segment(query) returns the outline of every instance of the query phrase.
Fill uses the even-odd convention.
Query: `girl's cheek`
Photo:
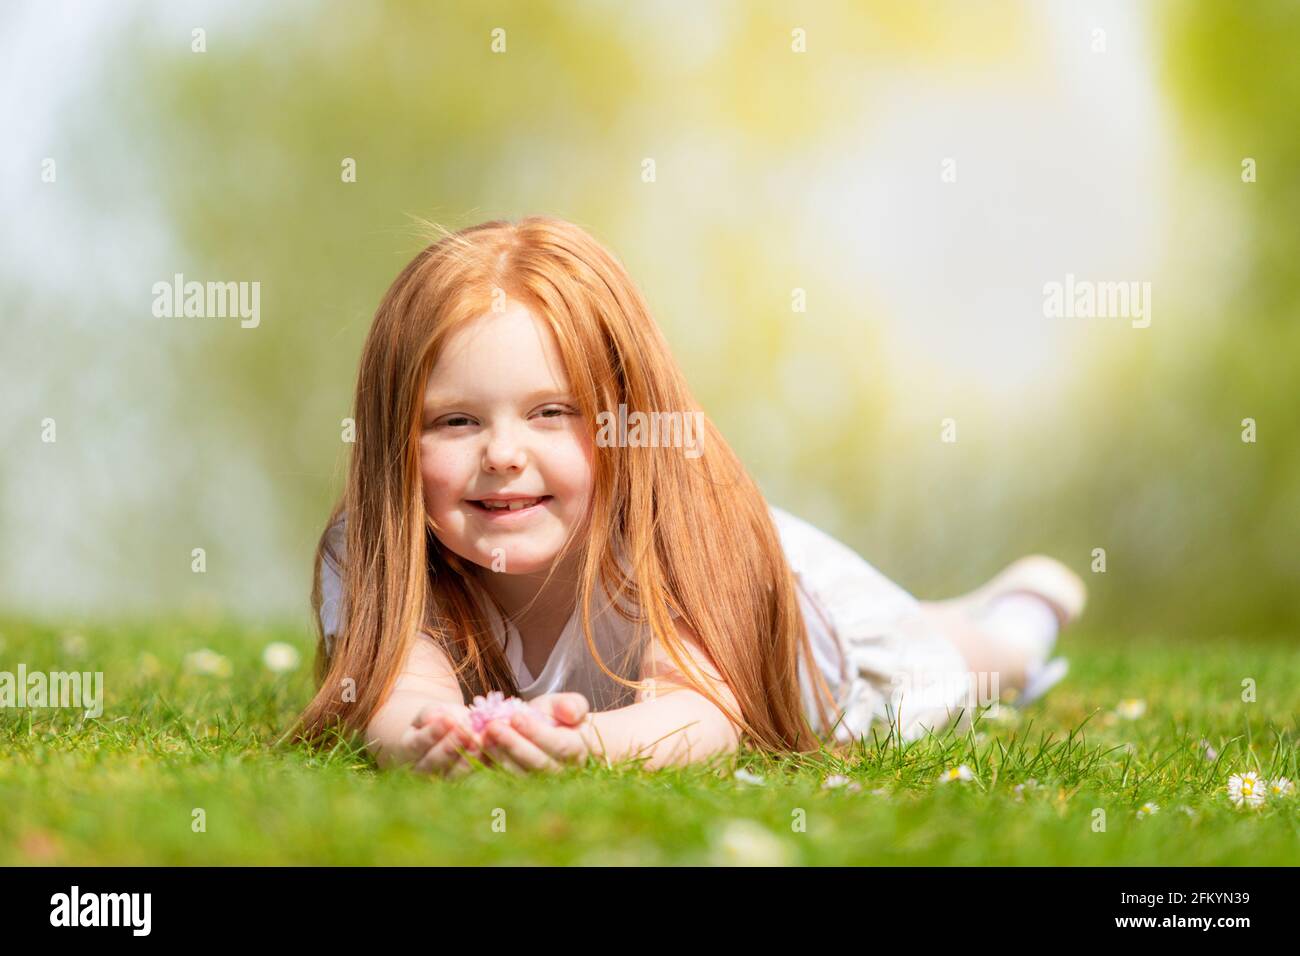
[[[422,447],[421,464],[421,474],[426,502],[429,506],[446,505],[449,499],[457,502],[466,483],[464,472],[454,457],[445,453],[440,454],[426,444]]]
[[[569,461],[564,478],[565,487],[563,491],[566,509],[572,519],[577,520],[588,512],[594,483],[594,474],[591,460],[585,455],[576,455]]]
[[[568,437],[564,453],[566,464],[566,476],[571,484],[579,487],[588,486],[592,483],[594,471],[596,450],[593,437],[585,432],[576,429]]]

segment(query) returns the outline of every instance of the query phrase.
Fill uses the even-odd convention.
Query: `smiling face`
[[[441,529],[438,538],[445,547],[475,565],[509,574],[546,573],[571,531],[580,534],[592,491],[593,440],[570,391],[554,335],[524,304],[510,300],[504,312],[484,314],[451,336],[430,375],[426,388],[420,462],[425,508]]]

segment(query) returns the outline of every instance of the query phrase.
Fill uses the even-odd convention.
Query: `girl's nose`
[[[493,432],[484,451],[483,462],[484,469],[491,473],[512,470],[521,470],[525,463],[525,454],[523,445],[512,436],[509,429],[498,429]]]

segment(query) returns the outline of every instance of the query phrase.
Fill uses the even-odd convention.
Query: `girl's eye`
[[[440,420],[428,423],[424,428],[429,429],[435,429],[441,427],[460,427],[474,423],[473,419],[465,415],[452,415]],[[548,418],[556,418],[574,413],[568,408],[561,406],[552,406],[541,410],[536,414]]]
[[[468,416],[460,415],[453,415],[441,420],[436,420],[428,423],[425,427],[426,430],[431,430],[446,426],[457,427],[462,424],[472,421]]]

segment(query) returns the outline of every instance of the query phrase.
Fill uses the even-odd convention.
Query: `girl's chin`
[[[539,573],[544,573],[550,569],[552,561],[548,560],[540,561],[526,561],[515,558],[494,559],[490,556],[479,562],[483,571],[515,575],[525,575]]]
[[[519,543],[503,541],[501,548],[485,547],[480,542],[478,563],[486,569],[511,574],[527,574],[549,570],[558,554],[560,549],[545,547],[535,549]]]

